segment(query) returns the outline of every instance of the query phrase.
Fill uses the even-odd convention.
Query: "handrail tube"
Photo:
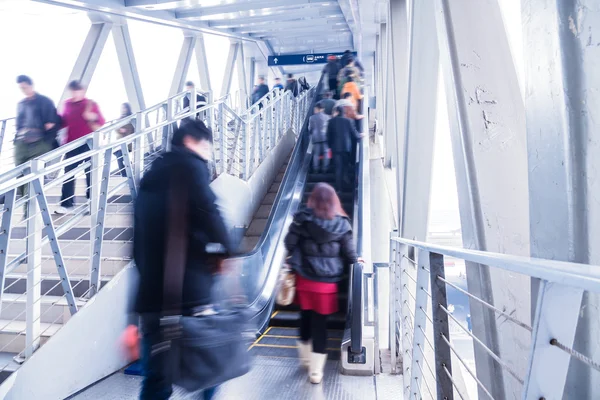
[[[600,266],[520,256],[445,246],[395,237],[391,240],[419,249],[460,259],[478,264],[490,266],[540,279],[559,283],[563,285],[576,287],[593,292],[600,292]]]

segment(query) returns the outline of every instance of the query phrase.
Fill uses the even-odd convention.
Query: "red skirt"
[[[313,281],[302,277],[296,273],[296,292],[295,303],[303,310],[310,310],[318,313],[322,315],[329,315],[338,312],[337,283],[326,283]]]

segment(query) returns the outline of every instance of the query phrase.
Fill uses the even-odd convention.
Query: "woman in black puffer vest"
[[[311,383],[318,383],[322,381],[324,365],[327,359],[326,345],[327,341],[327,316],[338,312],[337,283],[341,280],[349,265],[357,263],[357,256],[354,244],[351,224],[341,205],[340,201],[333,187],[324,183],[318,183],[310,196],[307,208],[297,213],[285,239],[285,246],[290,256],[289,262],[296,274],[296,302],[301,308],[300,340],[298,344],[299,354],[303,366],[308,367]]]

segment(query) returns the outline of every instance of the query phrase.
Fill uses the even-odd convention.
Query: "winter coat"
[[[316,217],[312,209],[304,209],[296,214],[285,239],[285,245],[290,256],[289,263],[296,273],[307,279],[318,282],[331,283],[339,282],[346,271],[346,267],[357,262],[357,255],[353,240],[351,224],[347,217],[337,216],[331,220],[326,220]]]
[[[97,120],[93,122],[96,125],[101,126],[105,124],[105,120],[97,104],[88,99],[86,99],[76,102],[72,98],[65,101],[62,117],[63,128],[67,128],[67,144],[84,136],[85,136],[93,131],[91,122],[86,120],[84,116],[85,111],[89,106],[89,110],[97,115]]]
[[[256,87],[252,95],[252,99],[253,103],[257,103],[259,101],[266,95],[270,92],[269,87],[265,84],[261,84],[257,86]]]
[[[352,137],[359,138],[360,136],[356,129],[355,122],[345,117],[338,116],[329,120],[327,131],[328,144],[333,153],[350,153],[352,149],[352,144],[353,142]]]
[[[329,61],[324,67],[322,72],[328,74],[328,79],[331,80],[337,79],[338,74],[341,68],[341,66],[338,61]]]
[[[207,101],[206,97],[200,94],[196,94],[196,104],[197,108],[200,108],[206,105]],[[189,107],[190,107],[190,97],[189,99],[190,94],[187,94],[183,99],[183,108],[185,109]]]
[[[182,298],[182,310],[211,303],[211,290],[215,265],[205,248],[211,243],[220,243],[232,254],[233,248],[222,217],[216,205],[216,197],[210,187],[210,175],[207,162],[187,149],[177,147],[171,152],[166,153],[154,161],[150,169],[142,178],[134,209],[134,260],[139,273],[139,285],[135,302],[135,311],[139,313],[151,313],[160,312],[163,307],[163,284],[166,250],[165,246],[169,227],[167,217],[170,208],[168,203],[171,187],[170,182],[177,178],[181,178],[187,190],[187,198],[179,198],[179,204],[188,204],[187,250]]]
[[[299,92],[299,86],[297,80],[293,79],[292,80],[288,80],[286,86],[285,91],[291,91],[293,96],[296,97],[298,96]]]
[[[309,119],[309,132],[312,137],[313,143],[322,143],[327,141],[327,125],[329,118],[324,112],[320,112],[311,116]]]

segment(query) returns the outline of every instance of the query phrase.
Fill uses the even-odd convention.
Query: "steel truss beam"
[[[251,33],[250,36],[258,40],[262,40],[267,37],[272,38],[300,37],[306,34],[315,35],[321,34],[322,36],[326,36],[351,33],[347,27],[343,27],[332,25],[324,25],[320,26],[310,27],[309,26],[297,28],[285,29],[281,29],[273,31],[268,31]]]
[[[78,80],[87,87],[90,83],[96,68],[109,35],[112,27],[112,23],[106,22],[101,23],[94,23],[91,25],[81,50],[69,77],[69,82],[73,80]],[[68,89],[65,87],[60,102],[62,103],[69,95]]]
[[[129,102],[134,112],[142,110],[146,108],[146,104],[144,98],[140,79],[134,55],[131,39],[126,21],[121,24],[112,27],[112,33],[122,74],[125,87]]]
[[[436,31],[434,0],[411,0],[411,13],[410,18],[408,94],[404,132],[398,139],[402,142],[403,151],[402,155],[403,163],[399,163],[398,168],[403,174],[403,186],[400,186],[403,194],[400,211],[400,236],[404,238],[418,238],[418,240],[426,240],[428,224],[430,191],[431,183],[437,100],[439,56],[437,36],[430,33]]]
[[[181,48],[171,87],[170,89],[169,96],[173,96],[181,91],[184,87],[188,72],[190,63],[193,56],[194,49],[196,44],[196,36],[185,36]]]
[[[239,48],[236,57],[236,63],[237,69],[236,67],[238,78],[238,83],[239,89],[244,91],[245,93],[244,99],[246,99],[251,92],[251,90],[249,90],[247,77],[246,76],[246,71],[244,51],[244,47],[243,43],[239,43]],[[244,104],[243,107],[247,106],[247,104]]]
[[[592,34],[600,25],[600,11],[597,0],[570,1],[564,0],[524,0],[522,4],[522,15],[525,75],[525,99],[527,115],[527,139],[529,166],[529,197],[531,257],[591,264],[600,264],[599,235],[597,217],[600,208],[597,199],[600,187],[596,172],[600,170],[599,124],[597,104],[600,100],[597,90],[600,80],[597,66],[600,61],[598,37]],[[587,356],[600,355],[600,347],[598,341],[600,298],[597,293],[582,293],[560,285],[550,284],[532,280],[532,309],[539,313],[540,321],[536,320],[532,346],[535,350],[532,354],[524,398],[562,397],[563,389],[570,399],[600,399],[600,375],[584,363],[577,361],[548,342],[553,338]],[[536,299],[546,302],[536,304]]]
[[[256,11],[267,8],[271,10],[272,9],[282,8],[315,4],[330,3],[331,0],[255,0],[242,3],[237,2],[235,3],[217,6],[202,7],[200,10],[192,10],[175,13],[178,19],[198,19],[223,14],[250,11]]]
[[[231,86],[233,75],[235,65],[238,54],[240,44],[236,42],[231,43],[229,52],[224,73],[223,81],[222,82],[221,97],[223,97],[230,93]]]
[[[466,248],[520,255],[529,255],[529,245],[527,169],[527,151],[524,106],[500,8],[497,1],[471,2],[467,8],[462,1],[441,0],[436,2],[436,16],[446,91],[461,220],[463,243]],[[526,323],[530,320],[529,279],[493,268],[467,263],[467,281],[470,293],[501,309],[514,310],[514,317]],[[522,377],[526,374],[527,362],[520,349],[528,347],[531,340],[530,333],[513,324],[497,324],[494,313],[472,300],[470,303],[474,334]],[[475,357],[478,377],[494,398],[521,398],[521,387],[504,374],[502,368],[479,346],[475,346]],[[478,397],[483,398],[487,395],[480,389]]]
[[[264,16],[257,16],[241,18],[219,20],[209,23],[209,26],[222,29],[225,28],[232,28],[250,26],[256,26],[266,24],[271,24],[275,21],[280,22],[298,20],[306,18],[317,18],[342,19],[344,18],[338,6],[329,6],[331,7],[314,8],[300,9],[296,12],[282,11],[281,14],[277,13]]]
[[[201,89],[212,93],[212,88],[208,64],[208,56],[206,50],[203,33],[196,36],[195,52],[200,80]]]
[[[233,29],[234,32],[245,34],[261,32],[271,32],[279,30],[298,29],[308,29],[317,27],[321,27],[325,28],[330,26],[332,27],[337,26],[347,30],[347,25],[344,20],[336,19],[319,18],[315,19],[272,23],[265,25],[248,26],[246,27]]]

